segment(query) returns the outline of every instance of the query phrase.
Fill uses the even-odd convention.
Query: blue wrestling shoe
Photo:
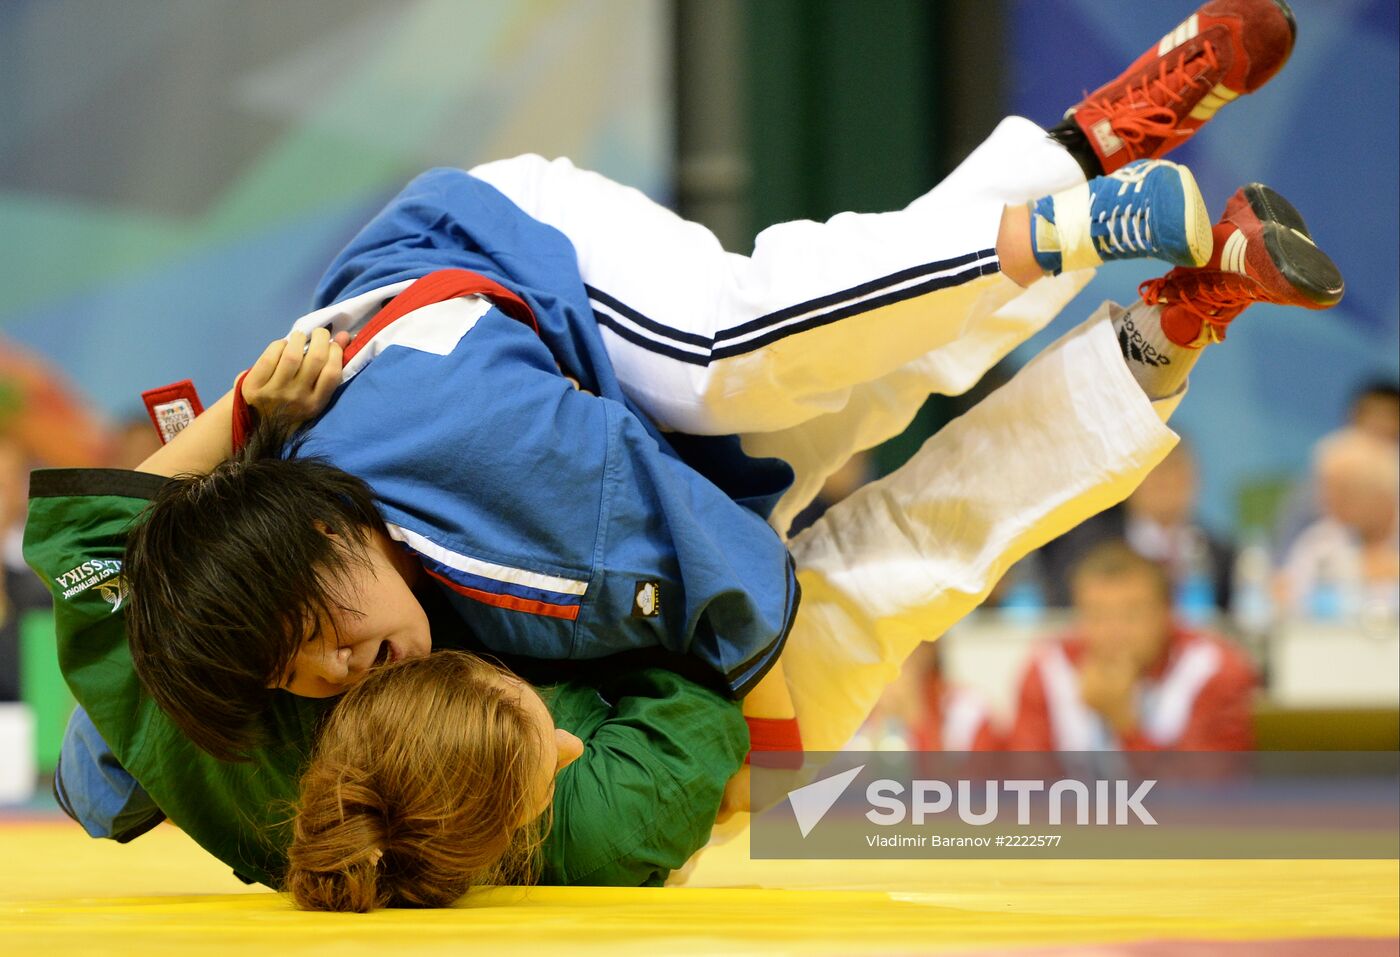
[[[1032,248],[1039,266],[1052,273],[1095,267],[1106,261],[1152,257],[1180,266],[1203,266],[1212,254],[1212,230],[1205,204],[1192,174],[1186,167],[1164,160],[1149,159],[1132,162],[1109,174],[1032,203]]]

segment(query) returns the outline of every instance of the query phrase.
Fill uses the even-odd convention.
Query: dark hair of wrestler
[[[357,561],[372,531],[384,527],[366,483],[316,458],[298,458],[290,424],[271,419],[262,422],[242,450],[207,474],[178,476],[165,482],[127,538],[124,573],[130,592],[127,625],[134,667],[145,689],[185,736],[206,751],[224,760],[241,760],[262,738],[261,718],[272,695],[270,677],[283,674],[305,639],[340,605],[336,586]],[[328,531],[352,546],[338,548]]]
[[[325,725],[302,778],[283,888],[302,909],[362,912],[385,906],[436,907],[451,905],[475,885],[526,884],[534,882],[536,851],[550,823],[550,786],[540,767],[552,760],[553,747],[523,698],[536,693],[504,670],[467,652],[441,651],[428,656],[403,660],[374,670],[342,696]]]

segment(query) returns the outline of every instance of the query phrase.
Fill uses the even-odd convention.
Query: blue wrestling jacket
[[[799,593],[788,552],[764,518],[793,478],[786,462],[745,457],[736,438],[663,434],[622,392],[606,352],[567,237],[526,215],[497,190],[459,170],[437,169],[419,176],[357,235],[324,275],[315,298],[319,308],[443,269],[465,269],[494,280],[522,298],[534,313],[537,329],[480,300],[459,300],[416,310],[377,330],[346,371],[347,380],[323,415],[306,430],[302,455],[317,455],[369,482],[391,535],[417,554],[479,642],[502,653],[550,659],[584,659],[654,647],[699,660],[736,696],[745,693],[776,660],[795,613]]]

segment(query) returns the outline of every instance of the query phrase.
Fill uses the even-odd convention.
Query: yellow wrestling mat
[[[782,862],[747,860],[747,837],[709,851],[684,887],[657,889],[531,888],[482,891],[454,909],[349,915],[297,913],[280,895],[242,884],[177,830],[165,824],[127,846],[91,840],[68,821],[0,822],[5,869],[0,882],[0,952],[5,955],[286,953],[344,955],[565,953],[575,955],[1006,953],[1020,955],[1322,955],[1395,954],[1400,913],[1400,871],[1396,861],[932,861]]]

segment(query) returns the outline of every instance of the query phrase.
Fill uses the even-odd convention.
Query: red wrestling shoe
[[[1264,85],[1288,60],[1296,35],[1296,21],[1284,0],[1211,0],[1190,16],[1114,80],[1090,94],[1065,115],[1081,128],[1107,174],[1136,159],[1160,157],[1192,136],[1223,105]]]
[[[1251,184],[1238,190],[1230,199],[1220,222],[1213,229],[1214,252],[1206,265],[1196,268],[1176,267],[1165,276],[1142,284],[1138,290],[1145,303],[1163,305],[1161,320],[1164,335],[1179,346],[1196,347],[1223,340],[1229,322],[1253,302],[1268,302],[1317,309],[1328,309],[1342,299],[1345,284],[1337,267],[1314,243],[1299,212],[1275,191],[1260,184]]]

